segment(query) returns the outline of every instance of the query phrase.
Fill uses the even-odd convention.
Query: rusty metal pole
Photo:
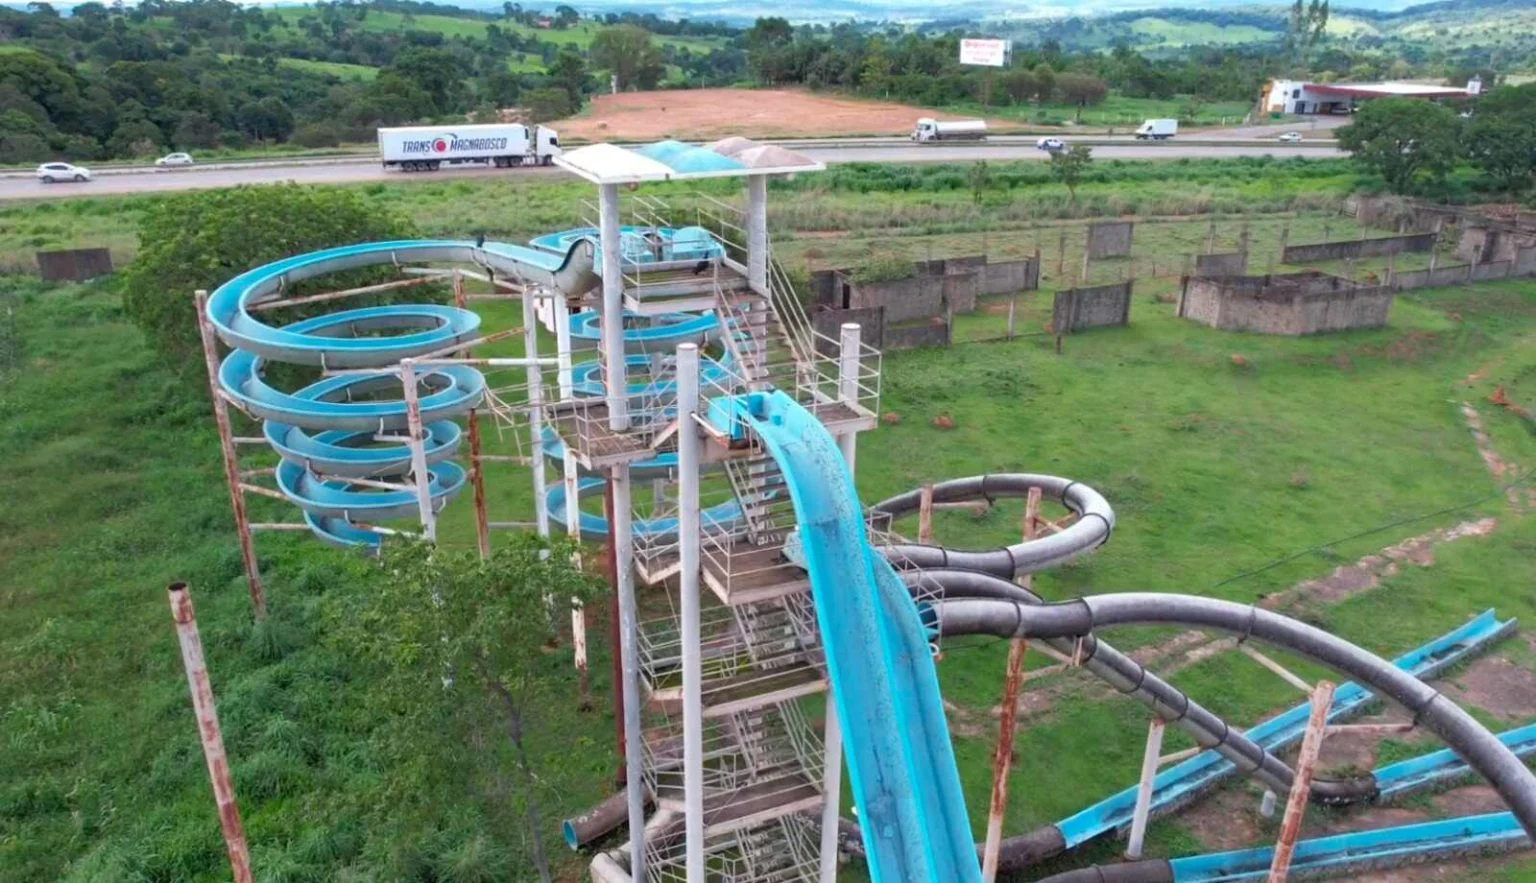
[[[1314,686],[1311,701],[1311,711],[1306,732],[1299,752],[1293,781],[1288,798],[1268,877],[1268,883],[1286,883],[1309,795],[1310,788],[1326,728],[1328,713],[1334,697],[1335,685],[1325,679]]]
[[[1056,270],[1056,276],[1058,280],[1062,279],[1064,275],[1065,256],[1067,240],[1067,230],[1063,227],[1060,232],[1058,246],[1058,258]]]
[[[491,552],[484,475],[484,465],[481,459],[482,447],[478,409],[471,409],[467,417],[467,427],[471,453],[471,465],[470,476],[472,488],[478,550],[482,558],[488,558]],[[467,296],[462,272],[455,269],[452,279],[452,288],[456,306],[460,309],[467,309]],[[472,357],[472,348],[467,348],[461,352],[465,358]]]
[[[218,379],[219,365],[216,336],[206,311],[208,291],[198,289],[195,293],[195,306],[208,376],[210,393],[220,438],[222,459],[254,614],[257,619],[265,619],[267,608],[244,495],[241,485],[239,465],[228,406]]]
[[[177,582],[168,586],[168,595],[199,730],[203,750],[218,810],[220,822],[235,883],[254,883],[245,835],[235,796],[231,773],[224,747],[212,689],[206,666],[192,602],[185,583]]]
[[[1000,730],[994,757],[992,791],[982,860],[983,880],[988,883],[995,880],[998,868],[1003,823],[1008,799],[1008,784],[1014,747],[1020,696],[1025,676],[1024,664],[1027,651],[1027,640],[1013,637],[1010,641],[1006,672],[1004,693],[1000,710]],[[1023,539],[1027,541],[1035,538],[1041,495],[1040,487],[1031,487],[1027,496],[1022,532]],[[1022,574],[1018,578],[1021,585],[1028,589],[1033,581],[1029,574]]]

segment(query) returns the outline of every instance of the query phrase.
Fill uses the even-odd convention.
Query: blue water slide
[[[714,312],[700,313],[671,313],[650,317],[651,325],[626,327],[624,337],[626,352],[637,353],[674,352],[678,344],[689,342],[705,346],[719,335],[720,321]],[[601,340],[601,315],[596,311],[584,311],[569,315],[572,349],[590,349],[598,346]],[[640,318],[637,314],[625,312],[625,319],[632,320]]]
[[[799,545],[809,575],[838,714],[845,736],[850,789],[859,813],[871,877],[877,883],[976,883],[981,877],[934,666],[919,613],[898,575],[869,545],[854,482],[835,440],[816,417],[780,391],[731,397],[730,407],[708,409],[720,428],[729,432],[735,419],[743,419],[768,449],[783,473],[796,511]]]
[[[1530,845],[1526,835],[1512,813],[1505,812],[1411,824],[1304,840],[1297,843],[1290,870],[1294,877],[1336,875],[1352,870],[1508,850]],[[1168,863],[1175,883],[1225,883],[1267,879],[1273,856],[1273,847],[1258,848],[1172,859]]]
[[[1491,608],[1445,635],[1393,660],[1395,666],[1422,679],[1430,677],[1507,634],[1516,626],[1513,619],[1500,621]],[[1151,807],[1153,816],[1182,805],[1237,771],[1234,765],[1215,750],[1207,750],[1156,775]],[[1056,824],[1067,850],[1130,824],[1138,789],[1133,785],[1088,807]],[[1311,707],[1305,702],[1246,731],[1245,735],[1273,754],[1298,741],[1304,735]],[[1328,720],[1335,721],[1360,713],[1375,698],[1369,691],[1352,681],[1337,687]]]
[[[1378,800],[1385,802],[1417,790],[1451,782],[1470,774],[1470,766],[1450,749],[1443,749],[1378,768],[1374,774],[1378,789]],[[1536,723],[1500,733],[1498,738],[1518,756],[1528,757],[1536,753]]]
[[[365,370],[393,365],[402,359],[448,350],[479,335],[480,318],[467,310],[432,304],[401,304],[344,310],[275,327],[259,319],[255,308],[286,296],[293,285],[321,275],[371,266],[434,262],[469,263],[510,279],[547,286],[575,296],[595,286],[592,240],[576,237],[560,252],[500,243],[427,240],[364,243],[293,256],[241,273],[221,286],[208,298],[207,315],[217,335],[233,350],[217,369],[220,386],[244,410],[265,422],[262,433],[283,459],[276,475],[280,491],[302,509],[310,526],[323,540],[340,545],[377,545],[380,535],[357,524],[415,514],[418,504],[414,491],[360,485],[340,479],[380,479],[409,473],[410,448],[390,435],[407,427],[407,415],[396,372]],[[439,509],[462,489],[466,473],[449,459],[460,444],[460,429],[451,421],[480,404],[486,394],[484,377],[471,367],[431,366],[422,371],[421,417],[426,424],[431,503]],[[263,368],[267,360],[344,370],[290,393],[267,383]]]

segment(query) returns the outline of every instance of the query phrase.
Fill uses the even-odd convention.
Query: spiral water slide
[[[345,310],[277,327],[257,318],[263,306],[281,301],[289,288],[308,279],[369,266],[444,263],[476,266],[503,278],[577,297],[599,284],[594,265],[595,242],[589,235],[570,235],[533,247],[491,242],[416,240],[357,244],[290,257],[240,274],[218,288],[207,301],[206,313],[215,332],[232,351],[219,366],[218,379],[223,390],[248,413],[264,421],[263,435],[282,459],[276,474],[278,488],[300,509],[313,532],[325,542],[344,547],[377,546],[381,537],[370,524],[415,515],[419,506],[414,490],[378,488],[376,482],[403,477],[411,470],[411,450],[401,434],[408,425],[396,364],[405,359],[443,353],[479,335],[480,317],[464,309],[432,304],[402,304]],[[455,419],[482,403],[487,389],[481,372],[464,365],[430,365],[422,368],[420,404],[432,506],[440,508],[464,488],[467,472],[452,460],[462,438]],[[659,351],[685,341],[706,341],[718,332],[715,316],[668,316],[649,327],[626,330],[626,347],[636,352]],[[263,368],[270,361],[341,371],[291,393],[266,382]],[[569,316],[575,346],[596,345],[596,313],[577,313]],[[576,366],[585,387],[595,384],[590,366]]]

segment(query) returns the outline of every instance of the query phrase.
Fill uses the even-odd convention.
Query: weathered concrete
[[[1282,252],[1282,262],[1295,265],[1323,261],[1365,258],[1412,252],[1427,252],[1433,250],[1437,239],[1437,234],[1431,232],[1397,236],[1347,240],[1287,246]]]
[[[884,307],[886,311],[886,322],[892,324],[941,315],[943,306],[945,276],[917,275],[901,279],[861,282],[841,272],[838,276],[842,305],[850,309],[860,309],[872,307]]]
[[[969,313],[975,311],[980,287],[981,273],[973,271],[964,273],[950,273],[940,278],[943,296],[946,300],[948,311],[956,313]],[[941,303],[941,310],[945,308]]]
[[[1483,281],[1509,278],[1514,265],[1514,261],[1506,260],[1472,265],[1471,270],[1471,278],[1475,281]]]
[[[841,273],[847,273],[847,269],[824,269],[812,271],[809,276],[807,297],[809,306],[823,306],[833,308],[840,306],[837,295],[838,287],[837,276]]]
[[[1177,315],[1224,330],[1293,335],[1384,326],[1387,320],[1394,294],[1388,286],[1362,286],[1339,277],[1313,272],[1258,276],[1190,277],[1185,282],[1177,307]]]
[[[884,330],[884,351],[891,351],[930,346],[948,346],[951,341],[951,327],[941,319],[934,318],[926,321],[906,323],[898,325],[887,325]]]
[[[979,293],[983,295],[1001,295],[1038,289],[1038,265],[1031,259],[1020,260],[992,262],[983,265],[980,272]]]
[[[1245,252],[1199,254],[1195,256],[1195,275],[1208,277],[1213,276],[1242,275],[1246,272],[1248,256]]]
[[[80,249],[36,252],[35,256],[41,276],[46,281],[82,281],[111,274],[114,268],[110,250],[106,248],[88,248]]]
[[[1093,223],[1089,226],[1087,236],[1087,254],[1092,259],[1129,256],[1132,250],[1134,230],[1134,222],[1126,221]]]
[[[813,308],[809,317],[813,328],[820,336],[817,340],[818,351],[824,356],[837,356],[840,327],[846,323],[861,325],[861,342],[880,350],[886,349],[883,335],[885,324],[885,310],[881,306],[858,309],[841,309]]]
[[[1053,304],[1052,329],[1060,335],[1087,328],[1126,325],[1128,321],[1134,280],[1107,285],[1063,290],[1056,293]]]

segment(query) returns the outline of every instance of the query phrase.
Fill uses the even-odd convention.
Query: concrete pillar
[[[532,473],[535,501],[536,527],[540,536],[549,537],[550,525],[546,499],[547,484],[543,428],[542,372],[538,362],[538,327],[533,287],[524,287],[522,298],[522,318],[524,326],[525,358],[529,361],[526,368],[532,457]]]
[[[762,175],[748,176],[746,223],[748,280],[752,290],[760,294],[768,294],[768,262],[767,203],[767,177]]]
[[[609,428],[616,432],[626,430],[629,424],[626,399],[627,383],[623,334],[623,276],[620,222],[619,192],[616,184],[606,184],[599,187],[600,239],[602,287],[601,342],[604,364],[604,380],[609,411]]]
[[[613,466],[610,478],[612,498],[610,536],[614,560],[614,575],[619,603],[620,674],[623,703],[623,720],[629,829],[631,836],[631,870],[634,880],[644,880],[646,783],[644,779],[638,636],[638,611],[633,570],[631,477],[629,465]]]
[[[700,626],[700,441],[697,427],[689,417],[697,411],[699,399],[699,352],[696,344],[686,343],[677,347],[676,381],[677,385],[678,447],[680,592],[682,656],[686,880],[705,881],[702,683],[702,660]]]

